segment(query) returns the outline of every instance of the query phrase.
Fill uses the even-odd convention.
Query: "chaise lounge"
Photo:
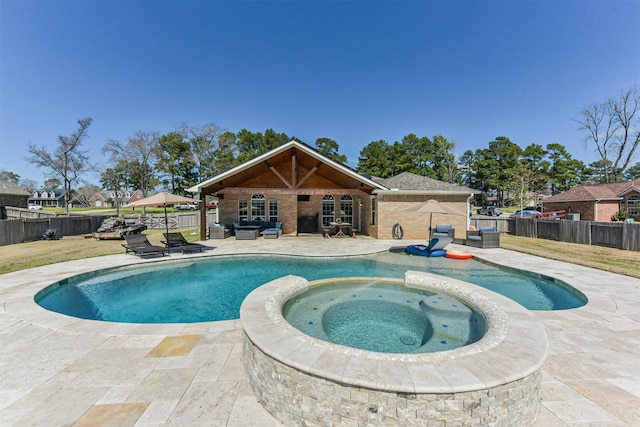
[[[125,248],[125,255],[130,253],[141,257],[142,258],[153,255],[169,255],[169,248],[153,245],[149,241],[145,234],[131,234],[129,235],[123,235],[126,243],[121,245]]]
[[[187,253],[196,252],[202,252],[202,250],[206,248],[205,246],[197,243],[188,242],[181,233],[177,232],[171,232],[167,233],[163,233],[166,239],[162,241],[168,249],[174,248],[178,248],[183,254]]]

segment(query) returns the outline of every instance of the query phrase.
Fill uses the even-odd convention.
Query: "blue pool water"
[[[371,351],[391,353],[423,353],[450,350],[476,342],[484,335],[486,328],[485,318],[463,303],[450,297],[381,280],[351,281],[338,281],[311,288],[287,302],[283,310],[284,317],[293,326],[305,334],[334,343]]]
[[[335,277],[381,277],[402,278],[407,270],[426,271],[462,280],[485,287],[515,300],[527,308],[534,310],[555,310],[579,307],[586,303],[584,296],[571,287],[537,275],[491,265],[473,260],[458,260],[409,256],[402,253],[389,252],[374,255],[338,258],[261,255],[239,255],[204,258],[193,260],[169,261],[110,269],[76,276],[50,286],[36,295],[35,301],[46,309],[81,318],[130,323],[183,323],[237,319],[242,301],[252,290],[265,283],[288,274],[301,276],[313,280]]]

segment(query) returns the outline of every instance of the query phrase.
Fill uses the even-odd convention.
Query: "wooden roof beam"
[[[320,161],[299,181],[295,188],[298,189],[314,174],[315,174],[317,170],[318,170],[322,163]]]
[[[277,170],[277,169],[270,164],[269,161],[265,160],[264,162],[265,164],[289,189],[293,189],[293,187]]]

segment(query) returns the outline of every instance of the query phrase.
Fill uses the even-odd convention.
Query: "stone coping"
[[[242,326],[249,340],[268,356],[286,365],[315,376],[346,384],[372,389],[409,393],[455,393],[486,389],[525,378],[539,370],[546,359],[548,348],[546,332],[535,316],[519,304],[497,293],[457,280],[422,272],[408,271],[405,275],[404,285],[415,288],[424,289],[456,298],[483,314],[487,323],[487,332],[482,339],[468,346],[442,352],[415,354],[378,353],[334,344],[304,334],[289,324],[282,315],[283,306],[289,299],[313,286],[318,286],[326,280],[309,283],[306,279],[296,276],[286,276],[259,287],[247,296],[241,307],[240,314]],[[365,278],[372,280],[394,281],[386,278]]]

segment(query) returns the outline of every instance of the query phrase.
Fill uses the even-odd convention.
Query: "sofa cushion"
[[[481,227],[479,231],[480,231],[480,235],[481,234],[485,232],[496,232],[496,231],[495,227]]]

